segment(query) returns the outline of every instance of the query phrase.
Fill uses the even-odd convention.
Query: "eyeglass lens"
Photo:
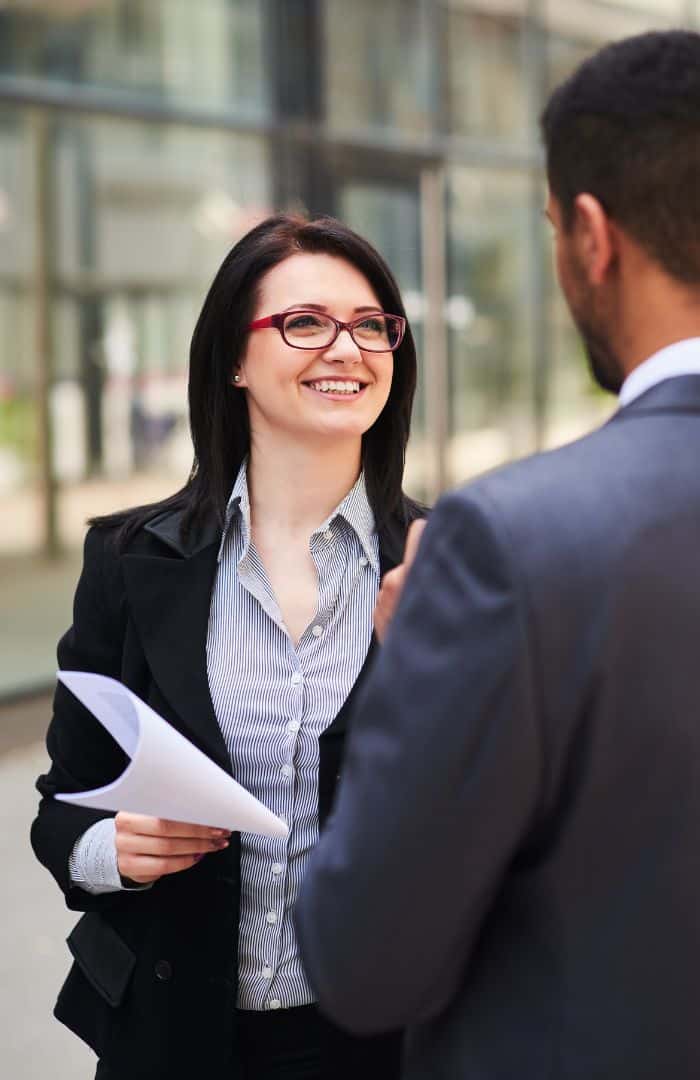
[[[284,336],[290,345],[306,348],[322,348],[330,344],[336,336],[336,325],[334,321],[321,313],[299,312],[288,315],[284,322]],[[401,333],[401,323],[399,319],[392,316],[381,314],[372,314],[353,326],[351,334],[358,347],[373,351],[382,351],[393,348],[399,342]]]

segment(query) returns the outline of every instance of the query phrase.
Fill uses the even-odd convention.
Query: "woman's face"
[[[277,436],[286,434],[296,442],[326,438],[359,440],[377,419],[389,398],[393,369],[393,353],[361,350],[346,331],[341,332],[331,346],[307,351],[287,345],[277,328],[251,330],[238,372],[238,387],[246,390],[252,437],[259,438],[267,431],[274,431]],[[295,309],[317,308],[345,323],[364,314],[383,310],[376,295],[362,273],[344,258],[324,254],[296,253],[270,270],[261,280],[254,320]],[[336,384],[336,390],[328,386],[329,380]],[[346,392],[339,392],[338,382]]]

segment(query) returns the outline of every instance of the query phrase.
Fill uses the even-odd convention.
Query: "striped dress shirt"
[[[291,916],[309,855],[318,838],[318,798],[319,736],[332,722],[345,701],[365,661],[372,634],[372,618],[380,581],[378,538],[362,475],[333,513],[311,534],[310,550],[317,572],[319,587],[317,613],[295,646],[288,633],[263,566],[251,540],[246,463],[240,469],[228,504],[210,610],[207,643],[207,672],[214,710],[227,745],[236,779],[290,826],[286,840],[241,834],[241,903],[238,959],[240,1008],[254,1010],[288,1008],[314,1002],[298,953]],[[73,882],[94,895],[122,889],[117,867],[113,817],[98,821],[79,838],[70,857],[70,875]]]
[[[211,604],[207,644],[207,669],[213,704],[237,780],[290,825],[286,840],[244,833],[241,837],[241,904],[238,963],[240,1008],[255,1010],[286,1008],[310,1003],[315,999],[300,962],[291,915],[310,853],[318,838],[319,735],[330,725],[346,699],[365,661],[372,633],[372,616],[379,585],[379,544],[363,476],[310,538],[310,550],[318,575],[319,588],[317,612],[296,645],[289,636],[265,570],[251,540],[246,465],[242,466],[230,497]]]

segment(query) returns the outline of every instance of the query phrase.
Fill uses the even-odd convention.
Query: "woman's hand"
[[[117,862],[120,875],[141,884],[151,883],[166,875],[189,869],[207,853],[221,850],[229,844],[230,832],[222,829],[178,822],[123,812],[118,812],[115,818]]]
[[[377,638],[383,642],[390,623],[393,617],[404,587],[406,576],[414,560],[419,544],[421,535],[427,523],[425,519],[418,519],[412,523],[408,530],[403,562],[385,574],[382,580],[374,612],[374,625]]]

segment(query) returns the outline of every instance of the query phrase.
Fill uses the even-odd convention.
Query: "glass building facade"
[[[289,0],[0,0],[0,587],[7,604],[0,673],[0,695],[49,676],[53,662],[40,636],[69,621],[66,598],[75,583],[76,557],[87,516],[160,497],[182,484],[191,463],[185,393],[189,338],[209,282],[227,250],[255,222],[277,208],[336,214],[371,239],[396,271],[419,344],[421,376],[408,464],[407,489],[430,500],[443,488],[509,459],[574,437],[609,413],[612,403],[594,389],[553,278],[550,237],[542,218],[545,190],[537,120],[548,93],[582,58],[606,41],[652,28],[700,27],[699,0]]]

